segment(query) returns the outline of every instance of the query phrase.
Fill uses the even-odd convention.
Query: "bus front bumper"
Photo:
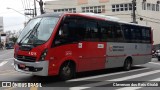
[[[19,72],[31,74],[39,76],[48,76],[48,61],[44,61],[34,62],[26,62],[20,61],[16,59],[14,59],[14,69]]]

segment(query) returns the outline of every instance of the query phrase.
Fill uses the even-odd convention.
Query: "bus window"
[[[93,21],[88,20],[86,23],[85,37],[85,40],[88,41],[99,41],[99,38],[98,35],[99,37],[98,32],[97,23]]]
[[[117,42],[122,42],[123,40],[122,30],[121,29],[120,24],[116,23],[114,23],[115,27],[114,28],[115,40]]]
[[[143,28],[142,31],[142,36],[143,38],[142,39],[143,43],[151,43],[151,30],[148,28]]]
[[[82,40],[84,36],[84,32],[85,28],[84,28],[85,26],[84,21],[81,20],[76,18],[75,16],[74,18],[72,17],[68,18],[67,17],[62,25],[61,25],[57,35],[56,34],[55,43],[54,41],[55,45],[61,45],[69,43],[78,42]]]
[[[100,21],[99,24],[100,31],[101,33],[101,38],[100,36],[101,41],[108,41],[113,42],[114,40],[114,36],[113,29],[114,31],[113,27],[114,27],[112,23],[107,21]]]

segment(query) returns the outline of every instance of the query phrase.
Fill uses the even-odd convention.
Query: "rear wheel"
[[[61,80],[67,80],[73,78],[75,75],[75,65],[69,62],[67,62],[63,64],[62,65],[60,69],[59,76]]]
[[[126,71],[129,71],[131,69],[132,63],[130,59],[126,59],[124,63],[123,69]]]

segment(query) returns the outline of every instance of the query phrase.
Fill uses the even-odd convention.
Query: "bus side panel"
[[[108,44],[107,42],[107,55],[106,62],[107,62],[105,67],[107,68],[122,67],[124,64],[125,59],[130,56],[132,57],[132,63],[133,65],[144,64],[151,61],[151,52],[150,54],[151,50],[151,44],[145,44],[141,43],[143,44],[133,43],[113,43],[109,42]]]
[[[82,47],[77,49],[78,50],[77,53],[80,52],[79,55],[78,59],[77,57],[78,63],[78,72],[85,71],[95,70],[104,69],[105,67],[105,63],[106,47],[106,43],[104,42],[82,42],[81,45],[82,43]]]
[[[150,44],[135,44],[135,47],[137,47],[136,51],[138,52],[133,54],[132,53],[133,59],[133,64],[132,62],[133,65],[144,64],[150,62],[152,57],[151,53],[152,47],[152,45]]]
[[[125,58],[124,45],[120,43],[117,43],[107,42],[107,46],[106,53],[107,51],[106,63],[105,68],[109,68],[120,67],[122,66]]]

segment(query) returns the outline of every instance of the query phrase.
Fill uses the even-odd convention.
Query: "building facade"
[[[3,32],[4,27],[3,26],[3,17],[0,17],[0,32]]]
[[[110,16],[114,16],[120,18],[120,20],[124,21],[131,22],[133,21],[132,16],[133,7],[132,6],[132,0],[56,0],[52,1],[46,1],[44,6],[45,10],[46,13],[55,12],[65,12],[82,13],[89,13],[89,12],[101,14]],[[160,1],[158,0],[136,0],[136,12],[135,10],[136,15],[136,19],[137,23],[142,25],[151,26],[153,29],[153,34],[154,44],[159,44],[160,42]]]

